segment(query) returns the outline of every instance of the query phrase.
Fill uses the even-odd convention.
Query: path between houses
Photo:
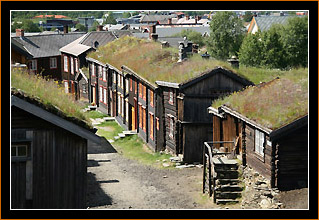
[[[201,193],[202,182],[202,169],[197,167],[182,169],[157,169],[149,166],[143,165],[135,161],[128,159],[111,149],[111,145],[108,146],[108,150],[100,149],[100,151],[93,149],[91,144],[88,156],[88,200],[87,204],[90,209],[205,209],[218,208],[210,199],[203,197]]]

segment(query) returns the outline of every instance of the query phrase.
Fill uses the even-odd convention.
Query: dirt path
[[[88,206],[91,209],[197,209],[218,208],[211,200],[201,195],[202,181],[202,169],[198,167],[181,169],[158,169],[148,166],[143,165],[135,161],[125,158],[112,150],[113,153],[109,152],[97,153],[97,151],[88,154]]]

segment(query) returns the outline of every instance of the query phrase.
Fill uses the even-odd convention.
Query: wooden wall
[[[23,128],[32,132],[32,137],[30,141],[32,156],[30,161],[32,162],[32,197],[29,208],[86,208],[86,200],[87,150],[87,140],[65,130],[24,111],[14,107],[12,109],[12,131]],[[12,208],[22,208],[27,206],[25,183],[18,180],[25,179],[26,170],[23,164],[16,164],[13,160],[12,178],[12,182],[19,182],[19,186],[13,184],[12,197]],[[17,142],[19,138],[12,136],[12,142]]]
[[[305,125],[304,127],[297,130],[289,135],[284,137],[277,141],[279,146],[278,147],[278,162],[277,183],[279,189],[290,189],[302,187],[307,187],[308,179],[308,161],[309,157],[308,150],[308,129]]]

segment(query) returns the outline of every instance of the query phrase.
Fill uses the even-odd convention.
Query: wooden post
[[[246,133],[245,128],[246,126],[244,121],[242,121],[242,161],[244,168],[246,165]]]

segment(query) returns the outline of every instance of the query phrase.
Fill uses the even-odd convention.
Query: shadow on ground
[[[89,141],[88,142],[88,154],[92,154],[109,153],[117,153],[117,152],[109,142],[103,137],[101,137],[101,144],[97,144],[93,142]]]
[[[88,182],[87,183],[87,207],[92,207],[103,206],[112,205],[112,198],[104,192],[100,185],[100,184],[105,183],[110,183],[118,182],[120,181],[116,180],[97,181],[94,173],[88,172],[87,175]]]

